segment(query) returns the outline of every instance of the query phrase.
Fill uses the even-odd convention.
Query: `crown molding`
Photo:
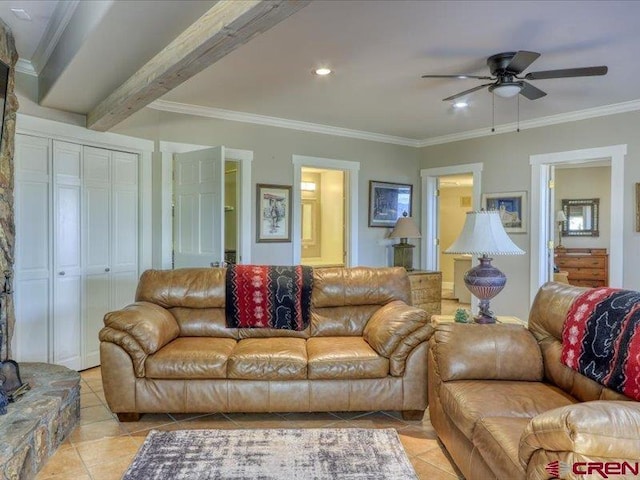
[[[535,128],[577,121],[627,112],[640,110],[640,99],[631,101],[597,107],[571,112],[548,116],[520,122],[519,126],[520,130]],[[495,126],[495,132],[491,132],[491,128],[485,128],[425,139],[417,142],[419,147],[423,147],[454,142],[464,140],[517,131],[518,127],[517,122]]]
[[[176,113],[271,126],[378,142],[419,148],[517,131],[519,125],[515,122],[496,126],[492,133],[490,128],[484,128],[419,140],[325,125],[235,111],[212,107],[207,107],[162,100],[156,100],[147,106],[157,110]],[[625,102],[543,117],[520,122],[519,126],[521,130],[541,127],[640,110],[640,100]]]
[[[36,75],[40,73],[46,64],[57,45],[61,37],[68,25],[76,9],[81,0],[71,0],[69,1],[59,1],[54,11],[50,21],[31,59]]]
[[[248,123],[291,129],[296,130],[344,137],[412,147],[419,147],[419,140],[408,138],[375,133],[326,125],[248,113],[229,110],[213,107],[207,107],[162,100],[156,100],[147,106],[157,110],[170,112]]]
[[[33,64],[28,60],[21,58],[19,58],[15,66],[15,71],[28,75],[37,77],[38,74]]]

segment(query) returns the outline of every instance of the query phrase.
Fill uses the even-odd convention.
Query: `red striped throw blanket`
[[[636,400],[640,400],[640,292],[609,288],[597,288],[585,292],[575,299],[570,308],[562,332],[562,350],[561,359],[562,363],[603,385]]]
[[[230,265],[226,272],[226,325],[230,328],[272,328],[296,330],[303,330],[309,325],[313,277],[312,268],[304,266],[270,266],[248,265]]]

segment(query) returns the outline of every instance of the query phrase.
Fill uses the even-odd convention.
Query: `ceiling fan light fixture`
[[[468,102],[464,101],[457,101],[453,103],[453,108],[458,109],[463,109],[468,107],[469,106]]]
[[[505,82],[498,85],[494,85],[488,88],[490,89],[488,90],[503,98],[511,98],[519,94],[522,89],[522,84],[517,82]]]

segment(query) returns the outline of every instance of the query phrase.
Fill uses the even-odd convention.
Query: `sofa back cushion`
[[[220,268],[185,268],[173,270],[147,270],[141,275],[136,294],[136,301],[145,301],[156,304],[168,309],[179,307],[200,309],[201,308],[225,308],[225,277],[226,269]]]
[[[380,268],[362,267],[352,268],[322,268],[314,269],[314,281],[312,297],[311,337],[336,336],[361,336],[367,323],[373,314],[382,306],[397,300],[410,304],[410,284],[405,270],[400,267],[386,267]]]
[[[588,289],[586,288],[551,282],[548,282],[540,288],[532,305],[529,318],[529,329],[537,340],[542,352],[546,379],[581,401],[604,400],[631,400],[630,398],[605,387],[573,370],[561,363],[562,337],[562,328],[571,304],[576,297]]]

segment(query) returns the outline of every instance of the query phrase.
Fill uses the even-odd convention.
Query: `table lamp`
[[[479,314],[473,318],[476,323],[495,323],[496,319],[490,309],[490,300],[496,296],[506,285],[506,276],[498,269],[491,265],[492,255],[520,255],[526,253],[512,242],[502,225],[498,211],[475,211],[466,213],[466,220],[461,233],[455,241],[444,253],[451,254],[467,254],[480,255],[479,260],[480,264],[467,271],[464,276],[464,281],[468,290],[479,299]]]
[[[394,266],[402,266],[408,271],[413,271],[413,253],[414,245],[407,243],[407,238],[421,238],[421,235],[416,224],[410,216],[409,218],[407,212],[403,212],[403,217],[398,219],[396,224],[389,236],[389,238],[400,238],[400,243],[393,245],[394,251]]]
[[[566,222],[567,218],[563,210],[559,210],[556,212],[555,219],[557,224],[559,241],[558,242],[557,246],[558,248],[562,247],[561,243],[562,229],[564,222]]]

